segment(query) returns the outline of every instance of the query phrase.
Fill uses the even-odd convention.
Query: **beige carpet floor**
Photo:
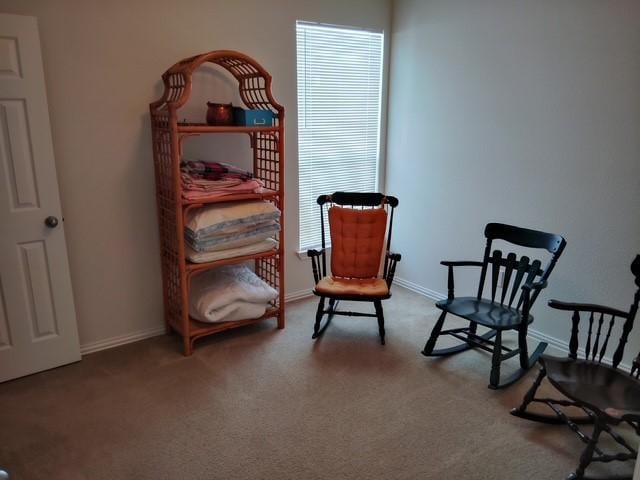
[[[531,377],[504,391],[487,390],[490,359],[484,352],[469,352],[442,360],[424,358],[419,352],[438,313],[430,301],[397,287],[393,298],[386,303],[387,346],[378,344],[376,319],[336,317],[320,340],[310,340],[315,303],[312,299],[288,304],[286,330],[276,331],[273,321],[200,341],[192,358],[182,357],[177,337],[163,336],[86,356],[82,362],[0,385],[0,467],[8,470],[13,480],[204,479],[562,479],[574,469],[583,444],[565,427],[544,426],[512,417],[508,413],[531,383]],[[629,463],[622,471],[632,471]]]

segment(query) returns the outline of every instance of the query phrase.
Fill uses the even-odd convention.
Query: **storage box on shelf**
[[[241,53],[232,51],[214,51],[180,61],[167,70],[162,77],[165,89],[162,97],[150,105],[158,213],[161,242],[164,308],[167,331],[174,331],[182,336],[184,355],[192,354],[195,340],[214,333],[255,323],[270,318],[277,318],[278,329],[285,326],[284,305],[284,108],[274,100],[271,90],[271,76],[253,59]],[[191,263],[185,256],[185,243],[184,234],[185,216],[188,211],[208,204],[259,199],[271,202],[280,210],[280,231],[277,235],[278,245],[277,250],[204,263]],[[194,135],[239,133],[248,135],[253,153],[253,176],[264,184],[264,189],[261,193],[237,194],[193,200],[183,198],[180,166],[183,140]],[[260,318],[207,324],[189,318],[189,287],[192,275],[225,265],[247,262],[253,261],[256,274],[279,292],[271,308]],[[207,62],[223,67],[237,80],[241,99],[249,110],[261,110],[267,112],[262,118],[273,118],[272,124],[261,126],[210,126],[204,123],[178,123],[178,110],[187,102],[192,90],[192,73]]]

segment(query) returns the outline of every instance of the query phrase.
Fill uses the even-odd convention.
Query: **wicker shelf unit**
[[[276,318],[278,329],[285,327],[284,303],[284,109],[271,95],[271,75],[253,59],[239,52],[220,50],[191,57],[176,63],[163,74],[164,92],[160,99],[150,104],[153,150],[156,179],[156,191],[161,245],[164,309],[167,332],[176,332],[182,337],[184,355],[192,355],[195,340],[219,332],[255,323],[270,318]],[[184,223],[186,212],[207,204],[252,199],[264,199],[276,205],[281,210],[278,250],[199,264],[189,262],[185,257]],[[183,199],[180,166],[184,140],[195,135],[232,134],[248,134],[253,155],[253,175],[264,184],[265,192],[255,194],[242,194],[191,200]],[[256,274],[278,291],[278,297],[261,318],[208,324],[196,321],[189,316],[189,288],[192,275],[224,265],[248,262],[253,260]],[[207,62],[223,68],[237,80],[240,97],[247,108],[269,110],[275,114],[274,126],[265,127],[212,126],[196,123],[180,123],[178,113],[192,94],[192,73]]]

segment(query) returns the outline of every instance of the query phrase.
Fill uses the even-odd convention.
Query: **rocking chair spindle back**
[[[559,235],[496,223],[488,223],[485,229],[486,243],[482,262],[470,261],[445,261],[440,263],[448,267],[448,298],[435,304],[442,311],[422,352],[426,356],[443,356],[455,354],[473,348],[478,348],[492,353],[492,364],[489,387],[494,389],[508,386],[523,376],[536,362],[539,356],[546,347],[546,343],[539,344],[533,354],[529,355],[527,343],[527,330],[534,317],[529,313],[539,294],[547,286],[547,281],[566,245],[566,241]],[[453,267],[470,267],[480,267],[480,278],[476,297],[455,297]],[[492,250],[494,240],[499,240],[518,246],[546,251],[552,255],[546,266],[542,269],[542,262],[524,255],[519,258],[515,252],[505,254],[499,249]],[[501,362],[518,355],[521,368],[504,381],[500,381]],[[468,327],[443,330],[445,316],[449,313],[470,321]],[[518,330],[518,349],[511,349],[502,344],[502,332],[507,330]],[[443,335],[448,335],[462,341],[459,345],[435,350],[437,339]],[[483,298],[486,283],[490,283],[490,298]],[[477,329],[479,325],[490,329],[486,333],[478,334]],[[500,273],[504,273],[503,284],[499,287]]]
[[[529,420],[553,424],[566,424],[587,444],[576,470],[567,478],[574,479],[586,479],[585,471],[592,462],[604,462],[634,460],[637,456],[637,450],[612,428],[624,422],[640,434],[640,354],[634,361],[629,374],[619,369],[640,302],[640,254],[630,266],[635,279],[636,291],[629,311],[623,311],[608,306],[583,303],[569,303],[551,299],[549,306],[554,309],[572,312],[571,323],[571,335],[568,358],[560,358],[544,355],[540,359],[541,368],[538,376],[524,398],[520,406],[510,411],[513,415]],[[599,437],[605,431],[622,447],[621,453],[607,454],[598,448]],[[537,391],[545,378],[563,395],[562,399],[536,397]],[[548,415],[529,410],[531,403],[544,404],[554,412]],[[583,417],[569,417],[561,407],[576,407],[584,412]],[[589,437],[579,429],[578,424],[594,424],[593,433]],[[580,347],[580,336],[586,339],[582,353]],[[609,347],[615,345],[613,356],[609,358]],[[611,341],[617,334],[621,334],[618,342]],[[600,477],[607,480],[621,477]],[[585,332],[580,335],[581,327]]]

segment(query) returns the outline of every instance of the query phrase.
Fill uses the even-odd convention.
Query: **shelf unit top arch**
[[[199,67],[208,62],[218,65],[228,71],[238,82],[239,94],[244,104],[251,109],[270,110],[278,115],[278,119],[282,120],[284,113],[284,107],[276,102],[272,94],[271,87],[272,79],[270,74],[257,62],[252,58],[242,53],[230,50],[217,50],[187,58],[173,65],[162,75],[164,90],[162,97],[151,105],[152,110],[158,111],[167,108],[174,110],[181,108],[189,99],[192,89],[192,75]]]

